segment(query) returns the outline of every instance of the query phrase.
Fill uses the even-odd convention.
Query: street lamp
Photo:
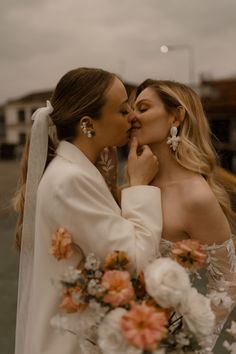
[[[193,48],[189,45],[185,44],[181,45],[165,45],[165,44],[160,47],[160,49],[161,53],[166,54],[170,51],[184,50],[185,51],[188,53],[188,57],[189,69],[188,68],[189,82],[190,84],[194,84],[195,75],[194,74],[194,63]]]

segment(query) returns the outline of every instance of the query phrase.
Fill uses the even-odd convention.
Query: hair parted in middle
[[[222,184],[219,177],[218,158],[215,150],[212,144],[211,137],[211,131],[199,95],[190,87],[184,84],[178,82],[167,80],[156,80],[148,79],[139,85],[135,92],[135,99],[146,88],[152,89],[161,100],[167,113],[173,114],[177,114],[179,107],[183,107],[185,111],[185,115],[183,120],[178,128],[178,134],[181,140],[176,151],[172,152],[173,157],[180,165],[189,170],[201,174],[207,181],[227,217],[231,218],[233,215],[228,194]]]

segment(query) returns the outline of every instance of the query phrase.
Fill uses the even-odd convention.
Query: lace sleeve
[[[235,305],[236,301],[236,257],[234,243],[232,238],[219,245],[214,244],[210,246],[205,246],[208,253],[208,263],[206,271],[207,281],[208,295],[212,301],[212,305],[216,318],[216,323],[215,334],[219,335],[230,313]]]
[[[117,177],[117,169],[118,163],[117,152],[115,147],[106,147],[101,153],[96,163],[96,167],[100,172],[105,180],[108,187],[116,200],[118,200],[118,196]]]

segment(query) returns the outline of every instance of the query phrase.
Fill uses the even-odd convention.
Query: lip
[[[130,132],[132,132],[140,129],[142,127],[133,126],[132,128],[131,126]]]

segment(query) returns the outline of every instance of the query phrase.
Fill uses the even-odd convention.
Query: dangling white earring
[[[174,151],[176,151],[179,143],[180,141],[180,137],[177,136],[178,131],[177,127],[175,127],[173,126],[170,131],[170,133],[171,137],[168,137],[167,142],[168,145],[170,145],[170,148]]]

